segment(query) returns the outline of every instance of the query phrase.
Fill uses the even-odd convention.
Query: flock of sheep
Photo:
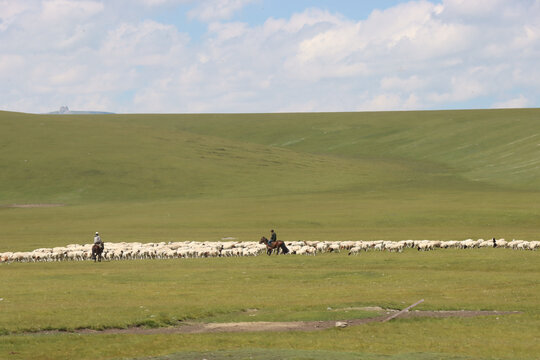
[[[319,253],[348,251],[348,255],[357,255],[364,251],[380,251],[401,252],[406,248],[414,248],[420,251],[451,248],[468,249],[489,247],[506,248],[517,250],[540,250],[540,241],[527,241],[521,240],[505,241],[504,239],[478,240],[467,239],[462,241],[442,241],[420,240],[386,241],[382,240],[374,241],[301,241],[285,242],[291,254],[302,255],[315,255]],[[257,256],[266,253],[266,246],[257,242],[245,242],[224,241],[220,242],[191,242],[129,243],[125,242],[117,243],[106,243],[103,258],[107,260],[157,259],[216,257],[249,256]],[[81,245],[77,244],[71,244],[64,247],[42,248],[27,252],[10,252],[0,253],[0,263],[5,262],[73,261],[90,260],[92,244]]]

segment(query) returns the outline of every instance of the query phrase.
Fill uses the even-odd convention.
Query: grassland
[[[538,240],[540,216],[540,109],[511,110],[301,114],[162,115],[36,115],[0,112],[0,252],[90,242],[94,231],[100,231],[105,241],[206,241],[229,237],[254,241],[274,227],[283,240],[455,239],[500,237]],[[342,255],[304,257],[217,259],[91,263],[0,264],[0,359],[127,358],[173,354],[170,358],[207,358],[314,359],[324,358],[457,359],[535,359],[540,351],[537,340],[540,327],[540,264],[537,253],[485,248],[476,252],[440,251],[425,254],[409,251],[403,254],[372,253],[355,258]],[[413,319],[312,333],[262,334],[136,335],[22,334],[27,331],[138,326],[167,326],[178,321],[320,320],[371,315],[360,311],[348,314],[326,310],[360,306],[402,307],[424,297],[423,309],[519,310],[521,315],[464,319]],[[13,208],[11,204],[48,204],[62,207]],[[251,317],[244,310],[258,308],[257,316]]]
[[[0,112],[0,206],[2,236],[0,251],[19,250],[87,242],[94,231],[102,231],[105,241],[217,240],[228,235],[244,240],[257,239],[274,226],[286,240],[309,239],[318,240],[435,238],[450,239],[496,237],[537,239],[540,214],[540,184],[539,109],[505,110],[375,113],[200,115],[117,115],[53,116]],[[63,208],[10,208],[4,206],[19,203],[63,203]]]
[[[0,337],[0,356],[16,359],[125,358],[181,353],[180,359],[190,353],[216,352],[245,350],[236,354],[249,359],[249,349],[266,349],[266,358],[279,358],[280,351],[288,349],[288,358],[301,358],[301,351],[307,351],[304,358],[316,358],[308,352],[326,351],[328,358],[340,358],[345,355],[370,356],[392,355],[398,358],[418,358],[422,352],[425,359],[453,358],[498,359],[535,359],[540,349],[537,337],[540,326],[538,303],[540,269],[538,253],[495,249],[468,251],[450,250],[425,253],[409,251],[402,254],[373,252],[357,257],[337,253],[314,257],[271,257],[111,262],[97,265],[91,262],[42,264],[13,264],[2,267],[1,287],[8,290],[2,303],[2,325],[5,335]],[[167,326],[182,320],[210,322],[349,319],[371,315],[360,310],[346,311],[348,307],[380,306],[386,308],[402,308],[422,298],[426,301],[418,307],[424,310],[518,310],[523,314],[495,317],[432,319],[405,319],[387,323],[375,323],[339,330],[327,330],[313,333],[173,334],[141,335],[17,334],[28,330],[124,327],[136,325]],[[256,308],[257,312],[245,311]]]

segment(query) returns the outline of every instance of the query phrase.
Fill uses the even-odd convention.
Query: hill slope
[[[401,112],[289,114],[190,116],[186,115],[179,125],[182,129],[204,134],[213,134],[239,141],[249,141],[306,152],[341,156],[353,158],[404,159],[422,162],[427,161],[450,167],[452,173],[473,181],[478,181],[520,188],[540,190],[540,109],[512,109],[506,110],[419,111]]]
[[[84,241],[87,235],[98,229],[117,241],[206,240],[230,236],[252,240],[273,226],[287,239],[331,239],[410,238],[521,237],[529,239],[537,238],[540,213],[540,120],[540,109],[507,110],[363,113],[185,115],[36,115],[0,112],[0,222],[4,236],[0,243],[0,251],[22,243],[31,248]],[[33,204],[37,203],[67,204],[62,208],[9,208],[8,204]]]
[[[63,116],[11,116],[3,113],[0,119],[2,130],[3,157],[0,161],[0,167],[7,170],[0,173],[0,203],[38,202],[87,203],[110,201],[156,200],[163,199],[283,195],[331,191],[375,185],[383,174],[398,165],[337,158],[319,154],[313,154],[212,136],[196,134],[170,128],[152,116],[143,121],[131,121],[129,116],[115,119],[87,116],[83,118]]]

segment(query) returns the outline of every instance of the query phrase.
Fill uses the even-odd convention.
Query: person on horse
[[[100,237],[98,232],[96,232],[94,238],[94,244],[98,244],[101,248],[102,251],[104,248],[104,244]]]
[[[271,236],[268,243],[269,246],[272,247],[272,243],[276,241],[277,241],[277,235],[273,229],[271,231]]]

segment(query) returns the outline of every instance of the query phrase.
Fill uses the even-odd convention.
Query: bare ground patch
[[[135,327],[124,329],[108,329],[102,330],[82,329],[69,332],[80,334],[169,334],[178,333],[189,334],[206,333],[261,332],[294,331],[314,331],[328,329],[336,327],[339,323],[346,326],[354,326],[376,322],[382,322],[388,318],[388,314],[371,318],[342,320],[340,321],[304,321],[282,322],[247,322],[225,323],[195,323],[185,322],[178,326],[171,327],[151,328]],[[412,311],[403,313],[396,319],[424,317],[433,318],[444,318],[455,317],[462,318],[484,316],[519,314],[519,311],[475,311],[461,310],[459,311]],[[40,332],[26,333],[27,334],[44,334],[65,333],[58,331],[44,331]]]

